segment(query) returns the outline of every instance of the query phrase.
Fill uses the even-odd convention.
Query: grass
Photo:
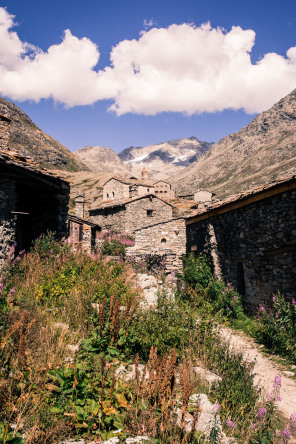
[[[38,239],[31,251],[7,265],[3,273],[0,300],[1,307],[0,388],[0,443],[58,443],[64,437],[84,437],[88,439],[106,439],[116,436],[124,443],[127,437],[146,434],[153,443],[189,443],[218,442],[221,437],[221,423],[228,436],[233,436],[242,443],[274,442],[275,416],[273,403],[260,397],[260,392],[253,384],[252,366],[230,350],[228,345],[218,334],[212,315],[204,308],[193,303],[193,297],[213,298],[216,292],[224,293],[217,303],[218,311],[227,318],[230,310],[239,320],[241,313],[237,299],[230,305],[230,299],[238,297],[234,289],[215,285],[205,262],[206,278],[199,267],[197,277],[203,277],[203,289],[193,285],[196,274],[188,272],[186,292],[179,287],[174,293],[159,293],[157,308],[140,309],[138,290],[133,284],[134,272],[130,265],[115,261],[107,261],[101,254],[89,256],[82,252],[73,253],[67,244],[57,243],[49,236]],[[204,431],[185,430],[185,417],[189,415],[195,425],[201,413],[198,394],[204,392],[216,406],[210,423]],[[210,386],[198,377],[194,369],[200,365],[222,377],[221,381]],[[135,371],[129,381],[118,374],[119,367],[127,369],[130,364]],[[265,408],[264,418],[258,418],[258,408]],[[206,283],[207,278],[212,282],[209,287]],[[274,441],[268,441],[270,435]]]

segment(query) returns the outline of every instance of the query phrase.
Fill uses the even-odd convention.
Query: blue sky
[[[11,0],[2,2],[0,6],[7,9],[2,19],[7,25],[0,37],[0,95],[13,101],[23,109],[40,128],[54,137],[73,151],[85,145],[109,146],[117,152],[129,146],[141,146],[179,138],[195,136],[201,140],[214,141],[240,129],[252,120],[256,113],[268,108],[280,98],[296,87],[296,4],[293,0],[261,0],[244,2],[232,0],[68,0],[47,2]],[[48,51],[55,44],[58,52]],[[72,32],[65,38],[64,31],[68,29]],[[209,21],[212,27],[201,27]],[[113,65],[109,64],[112,51]],[[27,47],[26,42],[35,47]]]

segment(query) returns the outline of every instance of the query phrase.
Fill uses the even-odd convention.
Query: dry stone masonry
[[[211,255],[217,275],[221,274],[226,281],[232,282],[242,295],[244,304],[254,310],[260,302],[270,303],[273,293],[279,291],[289,300],[296,296],[296,176],[294,175],[267,186],[255,189],[214,205],[187,220],[187,252],[193,252],[197,254],[203,251],[208,251]]]

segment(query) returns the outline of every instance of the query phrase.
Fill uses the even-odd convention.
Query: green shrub
[[[270,307],[259,306],[258,315],[258,321],[256,334],[257,340],[264,344],[270,349],[287,357],[296,364],[296,302],[292,298],[292,302],[286,301],[284,297],[279,293],[278,293],[272,297],[272,306]]]

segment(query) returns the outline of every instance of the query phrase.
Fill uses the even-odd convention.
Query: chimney
[[[82,219],[84,219],[84,208],[85,202],[84,195],[82,194],[78,194],[75,198],[75,212],[76,216]]]
[[[10,132],[10,125],[11,119],[4,115],[0,115],[0,150],[2,150],[6,151],[10,150],[9,146]]]
[[[145,167],[146,166],[144,166],[141,173],[141,179],[143,180],[147,180],[148,178],[148,172]]]

